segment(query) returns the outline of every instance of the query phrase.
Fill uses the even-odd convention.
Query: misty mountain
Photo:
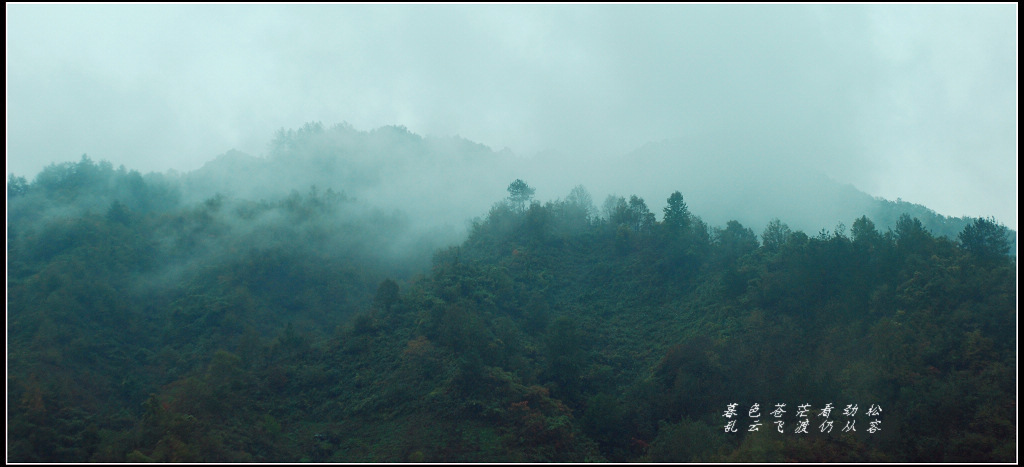
[[[933,234],[954,238],[974,219],[970,217],[945,217],[920,204],[876,198],[797,162],[783,166],[772,162],[775,158],[756,158],[727,144],[716,145],[704,139],[677,139],[648,144],[622,157],[585,163],[568,155],[553,153],[524,158],[458,137],[422,137],[395,125],[364,132],[342,123],[328,128],[319,123],[309,123],[296,130],[280,130],[269,145],[266,157],[254,157],[232,150],[181,178],[185,196],[201,200],[220,192],[249,200],[283,195],[294,189],[304,193],[310,186],[342,192],[357,199],[368,200],[381,209],[403,211],[416,227],[440,234],[451,243],[465,235],[469,220],[486,212],[493,200],[501,198],[508,182],[521,177],[539,189],[538,197],[565,197],[574,186],[583,184],[599,204],[606,196],[626,193],[637,194],[659,213],[669,193],[680,190],[691,209],[715,227],[734,219],[759,233],[775,217],[796,229],[814,234],[848,226],[858,217],[867,215],[882,230],[893,229],[902,213],[918,218]],[[1015,232],[1011,232],[1011,241],[1015,246]]]
[[[493,200],[501,197],[508,182],[515,178],[514,160],[485,146],[455,137],[447,138],[421,137],[401,127],[384,127],[369,131],[358,131],[347,125],[337,125],[327,128],[318,123],[310,123],[297,130],[280,130],[270,144],[266,157],[255,157],[234,151],[221,155],[201,168],[182,176],[183,191],[189,196],[200,199],[220,193],[247,199],[258,199],[283,195],[293,190],[303,192],[314,186],[322,190],[332,189],[385,210],[400,210],[412,218],[417,226],[462,234],[466,229],[468,219],[485,211]]]
[[[360,198],[332,188],[291,189],[273,184],[242,193],[211,177],[212,197],[188,186],[190,175],[145,175],[84,157],[77,163],[52,164],[31,181],[12,176],[8,185],[8,458],[21,462],[423,462],[737,462],[1008,461],[1015,455],[1015,259],[1008,257],[1008,229],[990,220],[976,219],[954,239],[934,235],[916,218],[904,214],[884,233],[865,215],[853,221],[850,230],[808,235],[776,219],[760,235],[735,220],[711,227],[674,191],[660,220],[638,195],[609,198],[597,216],[592,196],[580,185],[562,199],[536,200],[531,185],[516,179],[470,227],[464,241],[443,247],[402,211],[379,209],[373,196],[388,177],[373,181],[340,177]],[[802,423],[799,414],[786,419],[786,433],[747,431],[745,418],[732,434],[722,411],[779,403],[834,408],[835,431]],[[264,166],[288,164],[234,153],[208,166],[270,177]],[[345,173],[344,157],[307,162],[302,150],[287,159]],[[429,143],[400,134],[409,144],[394,153],[414,160]],[[370,159],[361,170],[401,174],[402,169]],[[861,404],[862,414],[838,415],[844,404]],[[840,429],[856,420],[857,432]]]

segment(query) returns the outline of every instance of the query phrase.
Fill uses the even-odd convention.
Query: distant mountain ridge
[[[570,156],[520,158],[507,151],[497,152],[484,145],[457,137],[441,138],[420,136],[401,126],[388,126],[362,132],[345,123],[328,127],[319,123],[308,123],[297,130],[279,130],[265,157],[255,157],[231,150],[182,178],[186,194],[204,198],[223,191],[247,200],[286,194],[293,189],[303,193],[311,186],[338,191],[382,208],[403,210],[419,222],[442,225],[456,233],[463,231],[470,219],[485,214],[492,203],[504,197],[506,184],[520,177],[553,198],[564,196],[579,183],[594,193],[598,204],[608,195],[638,194],[659,213],[669,193],[679,190],[692,210],[714,227],[735,219],[759,233],[774,217],[809,234],[849,227],[855,219],[866,214],[883,231],[894,227],[900,215],[906,213],[919,219],[933,234],[955,239],[973,217],[946,217],[921,204],[877,198],[805,167],[775,166],[770,158],[754,159],[710,146],[679,140],[650,143],[618,159],[588,163]],[[1014,252],[1016,232],[1011,231]]]

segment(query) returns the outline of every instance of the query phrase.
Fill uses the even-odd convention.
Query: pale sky
[[[193,170],[232,148],[260,157],[278,128],[299,128],[304,122],[349,123],[361,130],[399,124],[420,135],[458,136],[525,157],[578,160],[582,168],[590,159],[623,156],[650,142],[689,138],[710,141],[761,164],[817,170],[875,196],[921,203],[945,215],[993,216],[1017,229],[1017,4],[973,5],[304,5],[7,5],[7,172],[31,178],[49,163],[78,160],[82,154],[142,171]]]

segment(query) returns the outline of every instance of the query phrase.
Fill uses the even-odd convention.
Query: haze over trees
[[[501,154],[462,139],[422,138],[396,126],[367,132],[312,124],[278,133],[264,159],[230,152],[191,174],[144,174],[83,156],[79,162],[51,165],[30,180],[12,174],[8,180],[8,460],[16,462],[604,462],[1012,462],[1016,455],[1016,259],[1011,254],[1015,234],[993,218],[945,218],[918,206],[881,200],[828,228],[791,226],[782,212],[757,225],[735,218],[719,223],[690,204],[703,195],[680,185],[658,196],[607,195],[600,211],[586,186],[568,183],[561,197],[536,198],[543,185],[531,186]],[[748,431],[754,403],[766,421],[759,431]],[[796,433],[802,404],[810,405],[807,433]],[[777,419],[770,412],[784,402],[787,412]],[[861,408],[854,416],[842,413],[852,403]],[[455,180],[438,174],[461,168]],[[738,418],[722,416],[735,403]],[[724,430],[735,419],[737,433]]]

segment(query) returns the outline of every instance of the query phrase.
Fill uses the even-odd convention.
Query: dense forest
[[[864,215],[809,235],[777,218],[756,230],[735,220],[714,227],[688,208],[684,187],[665,195],[665,208],[652,210],[641,196],[609,196],[599,208],[582,184],[555,201],[534,200],[535,188],[519,179],[496,188],[505,194],[453,245],[417,226],[415,213],[378,207],[367,193],[322,184],[264,194],[219,189],[208,174],[142,174],[84,157],[77,163],[52,164],[30,181],[13,175],[8,179],[7,354],[8,462],[1012,462],[1016,460],[1016,259],[1011,254],[1014,234],[993,218],[973,218],[954,234],[939,233],[913,211],[885,220]],[[306,128],[306,134],[282,133],[275,142],[277,158],[295,157],[296,141],[319,142],[324,131]]]

